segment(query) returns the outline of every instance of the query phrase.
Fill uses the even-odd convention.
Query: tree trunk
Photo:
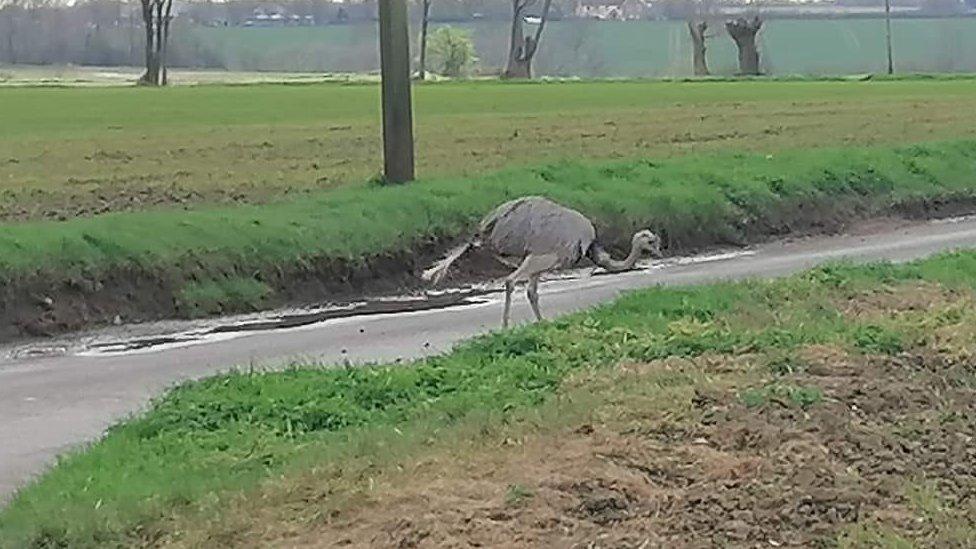
[[[145,31],[145,59],[146,71],[139,81],[140,84],[153,86],[157,84],[158,80],[158,65],[155,54],[155,35],[153,23],[153,11],[151,3],[152,0],[142,0],[142,12]]]
[[[890,75],[894,75],[894,70],[892,46],[891,19],[890,10],[890,0],[885,0],[885,12],[886,34],[887,73]]]
[[[531,78],[531,73],[528,66],[523,70],[514,71],[523,55],[523,50],[525,41],[524,36],[522,19],[523,15],[524,3],[520,0],[513,0],[513,16],[510,34],[510,43],[509,54],[505,70],[503,74],[503,78],[519,78],[513,75],[517,72],[519,74],[528,73],[528,76],[519,76],[523,78]]]
[[[533,36],[524,36],[523,27],[523,18],[530,0],[513,0],[513,16],[510,41],[510,48],[508,62],[502,77],[508,79],[528,79],[532,78],[531,64],[538,47],[541,36],[547,22],[552,0],[544,0],[540,18],[540,22]]]
[[[695,76],[706,76],[710,74],[707,64],[706,57],[706,40],[707,22],[703,21],[689,21],[688,24],[693,44],[693,67]]]
[[[157,86],[165,86],[167,82],[166,55],[168,46],[172,5],[172,0],[142,0],[143,19],[146,32],[146,71],[139,81],[142,85]]]
[[[426,62],[427,44],[429,17],[429,13],[431,5],[431,0],[423,0],[420,48],[419,67],[418,75],[420,80],[425,80],[426,76]]]
[[[762,26],[762,20],[757,16],[752,19],[739,18],[726,23],[726,29],[738,47],[740,74],[745,75],[760,75],[759,51],[756,42],[756,37]]]
[[[162,19],[159,24],[162,28],[162,32],[159,47],[159,63],[160,69],[159,84],[165,87],[168,83],[168,70],[167,66],[168,58],[168,46],[172,7],[172,0],[166,0],[165,10]]]
[[[510,60],[506,69],[503,75],[504,78],[509,79],[532,79],[531,62],[531,58],[516,57],[516,58]]]
[[[155,48],[154,54],[155,64],[155,76],[154,85],[159,86],[162,82],[163,61],[162,57],[163,37],[163,4],[161,0],[156,0],[155,5],[155,40],[154,44]]]

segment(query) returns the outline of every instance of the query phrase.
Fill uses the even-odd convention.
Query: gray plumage
[[[659,237],[647,229],[634,234],[630,255],[624,261],[615,261],[596,241],[596,231],[590,220],[580,213],[542,197],[530,196],[509,201],[497,207],[482,220],[476,233],[465,243],[455,248],[444,258],[423,273],[423,278],[436,284],[444,278],[452,264],[473,247],[485,247],[504,263],[518,269],[505,279],[506,297],[503,327],[508,325],[512,290],[515,283],[524,280],[528,282],[527,296],[537,319],[542,319],[538,306],[537,288],[539,277],[546,271],[569,267],[588,257],[595,263],[611,271],[627,270],[633,267],[643,250],[660,257]]]
[[[510,261],[520,259],[530,254],[556,254],[560,261],[560,267],[568,266],[576,263],[588,252],[596,237],[596,232],[591,222],[580,213],[541,197],[527,197],[507,202],[498,207],[480,223],[479,235],[495,254]]]

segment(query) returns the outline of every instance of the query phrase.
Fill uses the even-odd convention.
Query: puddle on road
[[[969,214],[971,215],[965,215],[931,220],[930,224],[936,225],[953,224],[957,224],[967,222],[976,219],[976,215]]]
[[[79,356],[114,356],[158,351],[231,339],[248,334],[301,328],[339,319],[380,315],[400,314],[444,309],[488,303],[492,300],[491,295],[501,293],[500,284],[487,284],[476,286],[436,291],[429,291],[422,295],[385,297],[345,304],[336,304],[275,315],[261,315],[231,322],[226,321],[202,328],[180,332],[89,343],[74,355]],[[629,274],[658,271],[666,268],[726,260],[756,254],[751,250],[736,251],[696,256],[674,257],[666,260],[642,262]],[[601,270],[575,269],[552,274],[543,280],[550,282],[565,282],[596,276],[612,276],[629,273],[609,273]]]
[[[56,356],[61,356],[67,354],[69,350],[68,346],[64,345],[33,345],[31,346],[15,349],[8,353],[9,358],[20,360],[25,359],[32,359]]]
[[[102,356],[135,353],[148,350],[157,351],[163,349],[224,340],[250,333],[284,330],[304,327],[338,319],[389,314],[397,314],[426,311],[483,303],[488,301],[488,295],[501,291],[497,289],[477,288],[468,288],[436,292],[431,292],[421,296],[399,296],[303,310],[297,312],[216,325],[208,328],[174,334],[152,336],[115,341],[91,343],[77,356]]]

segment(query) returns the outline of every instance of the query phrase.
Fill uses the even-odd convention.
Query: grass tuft
[[[220,280],[210,280],[202,282],[192,282],[183,287],[177,295],[177,307],[184,314],[190,317],[217,314],[224,310],[245,307],[257,310],[263,307],[266,303],[266,299],[272,294],[272,290],[266,285],[256,280],[237,277]]]
[[[532,490],[520,484],[513,484],[509,486],[505,496],[505,504],[511,507],[517,507],[523,505],[535,495]]]
[[[772,383],[759,388],[748,389],[742,392],[741,399],[744,405],[750,408],[761,408],[774,403],[784,406],[796,406],[804,410],[823,401],[823,393],[820,388],[809,386],[796,386],[778,383]]]

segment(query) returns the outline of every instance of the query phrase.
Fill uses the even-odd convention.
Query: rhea
[[[575,265],[585,257],[608,271],[616,272],[632,269],[644,252],[654,257],[661,257],[659,236],[649,230],[640,230],[633,235],[630,253],[624,260],[615,260],[596,240],[596,231],[592,222],[579,212],[542,197],[530,196],[509,201],[497,207],[482,220],[474,234],[423,273],[422,279],[436,284],[444,278],[452,264],[472,248],[485,247],[503,263],[516,269],[505,278],[505,298],[502,324],[505,329],[509,326],[512,295],[516,284],[523,281],[527,283],[527,297],[537,321],[542,319],[538,299],[538,285],[540,277],[546,272]]]

